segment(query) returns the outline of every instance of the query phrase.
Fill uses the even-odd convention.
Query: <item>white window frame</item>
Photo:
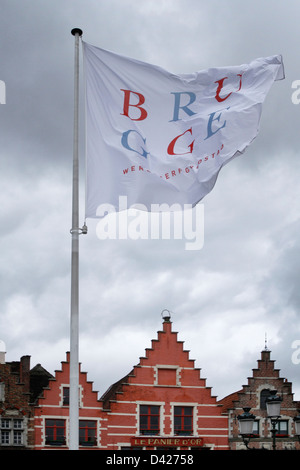
[[[140,434],[140,425],[139,427],[140,419],[140,405],[144,405],[151,406],[151,405],[160,407],[160,432],[158,435],[154,435],[160,437],[164,435],[164,429],[165,409],[165,402],[151,401],[137,401],[136,404],[137,404],[136,411],[136,424],[137,428],[136,433],[136,437],[141,437],[141,436],[145,437],[146,436]]]
[[[0,419],[0,446],[24,446],[24,419],[20,418],[4,417]],[[18,425],[16,426],[17,421]]]
[[[171,426],[173,435],[175,435],[174,422],[174,415],[175,407],[179,406],[182,407],[191,407],[193,410],[193,433],[189,436],[197,436],[198,429],[197,426],[197,412],[198,408],[197,407],[197,403],[193,402],[172,402],[170,403],[171,409]]]

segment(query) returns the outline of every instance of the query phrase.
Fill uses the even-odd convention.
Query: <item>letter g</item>
[[[138,135],[132,136],[133,138],[133,142],[132,143],[139,145],[137,141],[139,137],[143,142],[145,145],[146,143],[146,138],[143,138],[141,134],[138,131],[134,130],[129,130],[125,132],[124,132],[122,136],[121,142],[123,146],[123,147],[140,155],[145,158],[147,158],[148,152],[142,146],[140,147],[139,151],[133,148],[129,145],[129,137],[131,133],[134,133]]]

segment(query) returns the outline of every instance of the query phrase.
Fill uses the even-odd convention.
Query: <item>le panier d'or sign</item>
[[[147,438],[133,437],[131,440],[131,446],[144,446],[148,447],[157,446],[163,447],[164,446],[172,446],[176,447],[185,446],[191,447],[196,446],[203,446],[203,438],[177,438],[173,437],[163,438]]]

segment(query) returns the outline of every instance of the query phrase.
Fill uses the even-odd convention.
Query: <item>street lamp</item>
[[[282,398],[277,395],[276,396],[277,392],[276,390],[272,390],[270,391],[270,395],[267,399],[266,402],[267,414],[270,419],[271,419],[272,429],[271,429],[273,445],[272,446],[273,450],[276,450],[276,426],[280,417],[280,410],[281,406]]]
[[[299,442],[300,440],[300,410],[298,410],[298,412],[299,414],[293,419],[295,424],[295,434],[298,438]]]
[[[249,449],[249,442],[251,438],[253,435],[253,424],[256,417],[252,414],[250,412],[251,407],[247,407],[243,408],[244,413],[238,416],[239,424],[239,430],[246,448]]]

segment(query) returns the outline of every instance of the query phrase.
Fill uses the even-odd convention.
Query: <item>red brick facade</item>
[[[50,381],[48,386],[44,391],[43,396],[39,398],[35,407],[34,425],[35,431],[35,449],[64,449],[68,447],[69,399],[69,380],[70,368],[69,353],[67,353],[67,360],[63,362],[61,370],[55,371],[55,379]],[[80,440],[82,447],[97,448],[99,443],[102,417],[101,403],[98,401],[97,392],[92,390],[92,383],[87,380],[87,373],[80,370],[79,377],[79,397],[80,423],[82,427],[80,434]]]
[[[152,348],[146,350],[146,354],[127,376],[112,385],[98,402],[97,393],[93,391],[91,383],[87,381],[86,373],[80,372],[80,403],[79,418],[80,448],[88,447],[95,450],[148,449],[207,449],[224,450],[228,449],[228,429],[227,416],[222,414],[222,408],[211,394],[211,389],[206,387],[205,379],[201,379],[199,369],[194,368],[194,361],[189,358],[189,353],[183,349],[183,343],[177,340],[177,333],[172,332],[172,323],[166,320],[163,324],[163,331],[158,331],[158,338],[152,341]],[[49,386],[35,408],[35,449],[68,448],[68,419],[69,411],[68,404],[64,399],[69,382],[69,355],[67,361],[62,364],[62,371],[56,371],[55,380],[49,382]]]
[[[206,387],[205,380],[200,378],[200,371],[195,368],[193,360],[189,359],[189,353],[183,349],[183,343],[177,340],[177,333],[173,332],[171,322],[164,321],[163,330],[158,332],[158,338],[152,341],[152,348],[146,350],[145,357],[140,358],[139,364],[134,367],[131,373],[120,382],[116,384],[102,397],[106,426],[102,436],[101,447],[108,449],[118,449],[134,447],[144,449],[170,448],[181,449],[228,449],[227,418],[222,413],[222,409],[211,394],[210,388]],[[151,410],[154,406],[154,411],[151,416]],[[153,422],[151,427],[151,418]]]
[[[300,446],[295,431],[293,418],[297,415],[300,403],[293,400],[292,384],[279,376],[279,370],[274,367],[275,361],[270,359],[270,351],[264,350],[252,375],[242,389],[219,401],[211,393],[195,364],[177,337],[177,333],[172,331],[172,323],[165,317],[162,329],[131,372],[115,383],[98,400],[98,395],[79,364],[79,449],[104,450],[171,450],[237,450],[246,448],[239,434],[238,417],[247,406],[256,417],[254,434],[250,442],[250,447],[271,449],[272,445],[270,423],[265,407],[265,400],[270,391],[275,389],[282,398],[281,414],[276,445],[278,449],[293,449],[300,450]],[[0,361],[0,449],[68,449],[69,439],[69,352],[61,365],[61,369],[55,372],[54,378],[39,364],[30,370],[30,356],[23,356],[20,361],[7,363],[2,357]]]

